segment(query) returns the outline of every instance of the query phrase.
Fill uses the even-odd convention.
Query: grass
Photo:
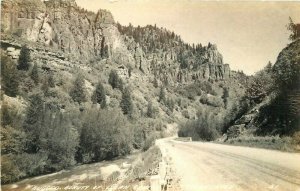
[[[294,143],[294,139],[291,137],[268,136],[256,136],[250,135],[252,136],[242,136],[235,138],[229,139],[225,142],[222,143],[225,144],[252,147],[270,149],[274,150],[278,150],[288,152],[300,152],[300,150],[299,145],[298,145]]]

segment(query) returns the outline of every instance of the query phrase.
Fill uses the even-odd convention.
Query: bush
[[[30,74],[31,79],[33,80],[36,85],[39,83],[39,76],[37,64],[35,63],[32,70]]]
[[[44,115],[44,119],[45,123],[43,126],[48,128],[44,130],[40,136],[40,140],[39,142],[41,146],[41,152],[48,153],[46,170],[53,171],[60,170],[75,164],[75,154],[77,150],[79,143],[79,134],[76,128],[68,115],[58,111],[54,113],[50,111]]]
[[[292,137],[293,141],[293,142],[295,145],[299,145],[300,147],[300,131],[296,132],[295,132]]]
[[[155,134],[152,134],[148,136],[145,140],[142,150],[145,151],[149,149],[150,147],[154,145],[156,138]]]
[[[2,155],[1,158],[1,183],[3,184],[12,182],[16,181],[21,177],[21,173],[17,166],[17,165],[13,159],[12,159],[10,155]]]
[[[186,97],[191,100],[195,100],[196,95],[197,96],[199,96],[203,93],[202,92],[201,88],[199,88],[199,84],[198,83],[195,83],[188,85],[183,88],[181,88],[177,90],[179,94],[180,94],[185,97]]]
[[[192,137],[193,140],[197,140],[212,141],[216,139],[219,135],[218,131],[216,129],[217,125],[213,119],[212,119],[207,113],[202,115],[196,120],[189,120],[189,121],[185,123],[180,125],[178,135],[180,137]]]
[[[120,111],[116,110],[106,110],[108,111],[92,109],[87,111],[86,111],[81,134],[80,137],[80,147],[78,153],[78,160],[85,163],[92,162],[100,161],[106,159],[111,159],[115,157],[120,156],[127,154],[131,151],[133,140],[132,131],[130,125],[127,120]]]

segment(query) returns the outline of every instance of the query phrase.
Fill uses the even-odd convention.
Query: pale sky
[[[289,33],[286,28],[286,25],[289,21],[289,15],[293,19],[295,23],[300,23],[300,2],[236,2],[214,1],[213,2],[194,0],[76,0],[78,5],[89,10],[96,11],[99,9],[106,9],[112,12],[115,20],[123,25],[127,25],[131,23],[135,26],[139,25],[144,26],[148,24],[155,24],[159,27],[164,27],[180,35],[185,42],[191,43],[201,43],[206,46],[208,42],[216,43],[219,50],[223,56],[224,62],[230,64],[231,69],[236,70],[242,70],[247,74],[253,74],[264,67],[270,61],[274,64],[279,53],[289,42],[288,37]]]

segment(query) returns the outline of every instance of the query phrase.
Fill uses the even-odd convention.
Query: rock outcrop
[[[230,78],[230,69],[228,64],[224,64],[222,55],[219,52],[216,45],[210,43],[206,46],[196,48],[184,43],[179,37],[167,30],[151,26],[144,27],[143,29],[133,27],[126,31],[135,31],[131,34],[124,33],[115,22],[111,13],[106,10],[100,10],[96,13],[87,11],[77,6],[75,0],[50,0],[46,1],[34,0],[3,0],[1,7],[1,14],[2,36],[4,40],[8,36],[13,36],[13,39],[25,39],[44,49],[53,52],[57,52],[64,55],[65,59],[72,58],[75,62],[85,63],[90,60],[101,59],[109,59],[111,62],[123,67],[127,70],[131,67],[137,69],[153,78],[153,76],[162,83],[173,85],[180,83],[191,83],[198,80],[222,80]],[[6,50],[10,56],[16,59],[19,53],[19,49],[12,50],[13,47]],[[181,63],[184,62],[188,67],[182,68]],[[139,33],[138,37],[133,35]]]
[[[107,58],[121,51],[126,51],[126,47],[122,47],[122,40],[118,31],[115,26],[113,17],[110,12],[103,10],[99,10],[97,13],[89,12],[77,6],[75,0],[51,0],[43,2],[39,0],[32,0],[28,1],[18,0],[3,0],[1,8],[1,18],[2,31],[6,34],[10,33],[24,39],[44,45],[71,55],[75,58],[83,60],[88,60],[96,57]]]

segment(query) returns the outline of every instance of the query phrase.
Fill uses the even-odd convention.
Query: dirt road
[[[195,142],[186,142],[176,141],[172,139],[157,140],[157,144],[165,154],[172,158],[172,166],[179,177],[181,186],[184,191],[219,190],[285,190],[300,191],[300,154],[292,153],[288,153],[270,150],[244,147],[223,145],[219,144]]]

